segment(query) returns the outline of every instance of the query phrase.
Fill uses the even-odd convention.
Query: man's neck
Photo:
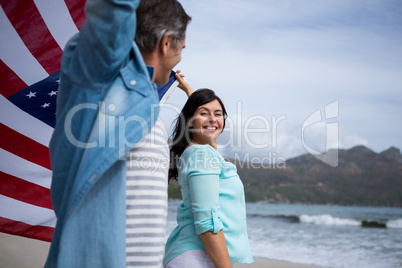
[[[157,71],[156,68],[157,64],[159,60],[155,52],[150,52],[152,53],[141,53],[144,61],[147,66],[152,66],[154,67],[154,71],[153,76],[151,81],[154,82],[155,80],[155,75]]]

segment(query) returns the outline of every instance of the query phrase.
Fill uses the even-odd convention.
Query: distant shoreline
[[[331,206],[350,207],[363,207],[382,208],[402,208],[402,206],[395,206],[375,205],[371,205],[351,204],[346,204],[326,203],[297,203],[299,202],[291,203],[292,202],[286,203],[277,202],[262,200],[258,201],[254,201],[252,202],[248,201],[245,203],[269,204],[288,205],[303,205],[322,206]],[[182,201],[178,199],[174,199],[170,200],[170,199],[167,201]]]

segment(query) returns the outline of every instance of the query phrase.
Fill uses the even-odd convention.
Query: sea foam
[[[397,219],[393,220],[389,220],[386,224],[387,228],[402,228],[402,219]]]
[[[338,225],[357,226],[361,226],[361,221],[354,219],[350,219],[334,217],[328,214],[325,214],[321,215],[301,215],[299,219],[301,223],[306,223],[320,225]]]

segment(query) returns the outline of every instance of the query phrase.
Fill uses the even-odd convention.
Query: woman
[[[182,204],[178,207],[177,218],[178,225],[168,239],[165,250],[165,255],[163,263],[166,268],[189,267],[193,268],[204,267],[214,267],[219,268],[232,267],[234,262],[249,263],[253,262],[247,234],[244,189],[233,164],[225,161],[217,151],[217,140],[225,125],[226,113],[225,107],[219,97],[210,89],[202,89],[195,92],[190,96],[176,122],[171,149],[171,164],[169,172],[169,180],[176,178],[180,184],[183,200]]]

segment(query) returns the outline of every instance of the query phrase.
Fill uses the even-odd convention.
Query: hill
[[[313,204],[359,205],[364,206],[385,206],[402,207],[402,156],[400,150],[394,147],[378,154],[363,146],[357,146],[347,150],[338,150],[338,166],[333,167],[322,162],[312,155],[307,154],[287,160],[282,167],[253,164],[251,169],[247,162],[234,162],[245,187],[246,200],[250,202],[292,203]],[[177,185],[173,184],[169,188],[169,198],[180,198],[180,192]]]
[[[236,163],[239,174],[245,186],[247,201],[254,202],[258,201],[288,203],[321,204],[380,206],[402,206],[402,156],[400,150],[394,147],[378,154],[363,146],[359,146],[346,150],[338,150],[339,164],[335,167],[325,164],[312,155],[306,154],[289,160],[285,162],[284,168],[263,167],[250,169],[243,163]]]

